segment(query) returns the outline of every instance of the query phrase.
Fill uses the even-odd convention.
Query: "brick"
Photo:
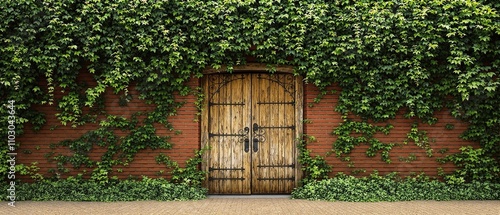
[[[458,136],[467,128],[467,124],[453,118],[447,110],[441,110],[434,115],[440,119],[435,125],[427,125],[419,122],[419,130],[427,132],[431,146],[434,150],[434,156],[430,158],[425,154],[425,150],[417,146],[411,140],[408,144],[394,147],[390,154],[392,163],[388,164],[381,160],[379,154],[374,157],[367,157],[365,153],[368,146],[362,145],[353,150],[350,155],[355,167],[348,167],[348,163],[342,161],[333,154],[325,157],[326,161],[333,166],[332,176],[339,172],[351,173],[355,170],[366,169],[365,175],[377,170],[381,173],[400,172],[402,176],[423,171],[430,176],[437,176],[437,168],[441,167],[447,172],[453,171],[455,167],[450,164],[443,165],[436,162],[436,158],[445,156],[452,153],[456,153],[461,146],[468,145],[478,147],[478,144],[462,140]],[[123,169],[122,173],[115,171],[111,174],[125,179],[130,175],[140,176],[157,177],[156,173],[162,170],[167,171],[164,165],[156,164],[155,157],[161,153],[168,155],[181,166],[185,166],[185,161],[193,156],[195,150],[200,148],[200,122],[195,121],[197,110],[193,102],[197,99],[193,95],[183,96],[176,95],[177,100],[187,102],[177,110],[177,114],[168,118],[174,128],[173,132],[161,125],[155,125],[158,135],[170,136],[169,140],[173,145],[172,150],[145,150],[138,153],[132,163],[125,167],[115,167]],[[75,139],[90,130],[95,129],[99,126],[91,123],[75,128],[61,125],[60,121],[55,117],[57,110],[56,105],[40,105],[33,108],[45,113],[47,117],[47,124],[38,132],[32,131],[27,123],[25,134],[15,139],[22,144],[18,151],[18,162],[27,164],[37,161],[41,173],[45,173],[51,168],[56,168],[55,162],[48,162],[44,155],[52,151],[48,145],[67,139]],[[323,156],[332,149],[332,145],[337,138],[331,133],[342,121],[341,114],[335,111],[338,100],[338,93],[325,95],[320,103],[313,103],[320,91],[311,84],[304,84],[304,103],[303,118],[310,122],[304,124],[303,130],[305,134],[316,137],[317,141],[307,145],[314,155],[318,154]],[[134,98],[125,106],[118,105],[119,97],[109,89],[106,93],[105,108],[108,113],[128,117],[138,111],[146,111],[154,109],[155,105],[146,103],[138,98],[139,93],[132,89],[128,92]],[[402,144],[406,139],[412,125],[416,120],[403,118],[403,110],[396,118],[376,125],[384,126],[389,123],[394,126],[389,135],[379,134],[375,135],[381,142]],[[106,149],[94,145],[91,158],[98,161]],[[81,72],[79,79],[87,81],[90,86],[96,86],[91,75]],[[418,159],[410,163],[399,161],[400,157],[407,158],[412,152]],[[54,153],[71,154],[70,149],[59,147]],[[192,87],[197,87],[200,83],[198,79],[194,78],[187,84]],[[327,89],[340,92],[340,87],[333,86]],[[72,175],[82,171],[82,169],[71,170]],[[454,125],[453,130],[445,129],[448,124]],[[442,149],[448,149],[444,155],[437,152]],[[56,89],[56,97],[59,98],[63,95]],[[117,135],[124,135],[127,133],[117,131]],[[20,153],[24,151],[31,151],[31,154]],[[179,134],[175,134],[176,129],[182,132]],[[20,177],[29,181],[28,176]],[[92,169],[86,171],[88,176]],[[309,103],[314,104],[310,108]]]

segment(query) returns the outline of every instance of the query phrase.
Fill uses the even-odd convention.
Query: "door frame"
[[[293,150],[295,155],[295,179],[294,186],[298,187],[299,183],[303,176],[301,169],[303,168],[298,161],[299,151],[298,153],[297,147],[299,139],[303,133],[303,85],[302,77],[298,76],[295,76],[295,88],[296,86],[295,97],[296,102],[295,105],[295,138]],[[209,139],[208,132],[208,109],[207,111],[208,103],[208,99],[204,99],[201,111],[200,136],[200,147],[205,148]],[[269,72],[269,68],[266,64],[256,63],[249,63],[245,65],[235,66],[234,65],[232,73],[250,73]],[[209,167],[207,164],[209,153],[203,153],[203,161],[200,169],[206,172],[204,184],[203,182],[204,187],[208,187],[208,181]],[[218,69],[208,68],[203,71],[204,76],[207,76],[211,74],[215,74],[228,73],[226,65]],[[274,66],[275,73],[284,73],[293,74],[293,66]],[[208,84],[205,84],[205,81],[201,81],[201,87],[204,93],[208,92]]]

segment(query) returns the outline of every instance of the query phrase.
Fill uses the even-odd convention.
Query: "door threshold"
[[[291,195],[287,194],[280,195],[268,194],[258,194],[240,195],[236,194],[228,195],[215,195],[211,194],[213,195],[209,195],[206,197],[210,199],[215,198],[219,198],[238,199],[290,199],[291,197]]]

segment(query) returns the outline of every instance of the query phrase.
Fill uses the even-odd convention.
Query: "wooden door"
[[[250,74],[216,74],[208,75],[204,80],[206,103],[203,119],[202,134],[203,138],[202,145],[210,147],[205,158],[206,162],[204,169],[208,172],[207,185],[211,194],[253,194],[290,193],[296,184],[296,154],[295,141],[297,134],[298,119],[297,102],[297,95],[296,78],[291,74],[275,74],[254,73]]]

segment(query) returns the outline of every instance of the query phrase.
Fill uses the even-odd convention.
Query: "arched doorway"
[[[202,147],[209,146],[203,167],[208,174],[206,183],[210,194],[257,194],[290,193],[296,185],[300,176],[297,162],[296,141],[302,130],[302,81],[291,73],[247,72],[238,73],[237,71],[231,74],[226,73],[206,74],[203,80],[203,85],[205,93],[205,103],[202,120]]]

